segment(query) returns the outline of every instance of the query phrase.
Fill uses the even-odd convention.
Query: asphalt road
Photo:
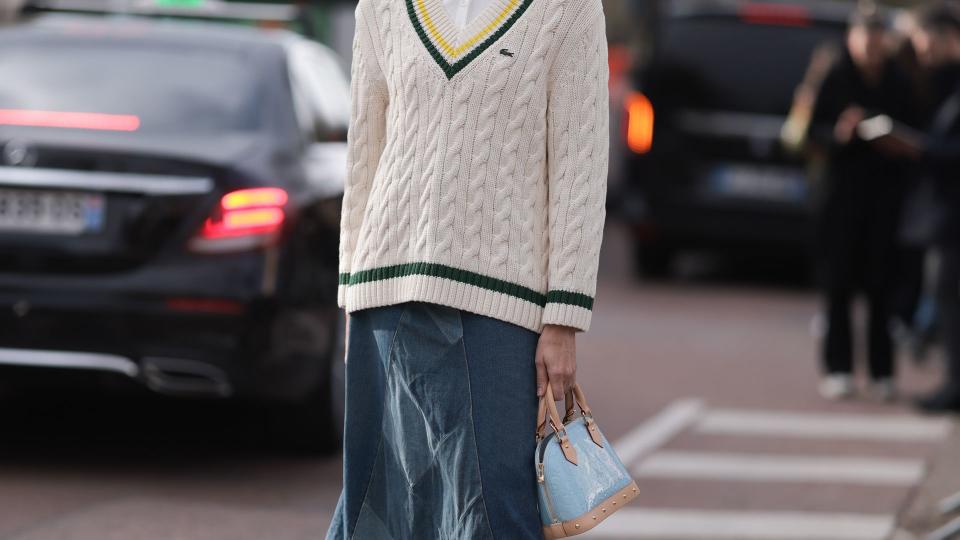
[[[637,284],[627,269],[629,247],[620,227],[608,226],[593,329],[578,340],[579,377],[604,432],[625,457],[642,488],[641,498],[590,536],[594,538],[688,538],[880,540],[893,533],[893,516],[902,508],[949,427],[943,421],[914,418],[905,406],[864,403],[826,404],[816,396],[815,343],[808,328],[819,304],[810,289],[796,285],[789,268],[779,265],[757,270],[751,265],[729,271],[693,261],[681,280],[658,284]],[[340,461],[288,455],[269,446],[259,411],[249,406],[122,399],[109,396],[46,394],[8,398],[0,410],[0,540],[301,540],[322,538],[339,491]],[[906,394],[928,389],[938,376],[935,364],[921,369],[903,363]]]

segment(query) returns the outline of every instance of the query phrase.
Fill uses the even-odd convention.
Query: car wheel
[[[327,455],[340,451],[342,447],[345,403],[344,322],[345,318],[342,310],[339,310],[332,329],[335,337],[329,356],[325,359],[326,371],[322,379],[308,397],[297,402],[274,404],[269,409],[269,429],[271,441],[281,448],[298,452],[323,455]]]

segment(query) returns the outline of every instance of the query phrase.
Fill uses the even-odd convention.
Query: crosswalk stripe
[[[622,461],[628,464],[646,455],[664,445],[692,425],[700,416],[704,408],[703,401],[696,399],[685,399],[673,403],[653,417],[630,432],[614,444],[614,449]]]
[[[638,477],[655,478],[718,480],[728,480],[744,482],[767,482],[771,481],[867,485],[874,486],[912,486],[923,478],[925,469],[924,462],[919,460],[815,456],[795,456],[752,454],[734,454],[679,451],[670,451],[654,454],[635,467],[634,471]]]
[[[740,410],[712,410],[704,414],[694,428],[697,432],[709,434],[819,439],[888,441],[893,442],[937,442],[948,436],[951,429],[951,423],[944,419],[925,419],[904,415],[886,416],[825,413],[819,414]]]
[[[925,540],[949,540],[957,538],[960,533],[960,518],[956,518],[944,526],[933,531],[927,535]]]
[[[624,508],[611,516],[595,529],[583,535],[584,538],[611,540],[638,540],[643,539],[672,540],[694,539],[779,540],[885,540],[893,532],[894,520],[888,516],[865,514],[800,513],[788,512],[736,512],[660,509]]]

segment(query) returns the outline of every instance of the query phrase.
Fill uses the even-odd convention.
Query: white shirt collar
[[[465,28],[471,22],[494,0],[443,0],[443,4],[452,21],[461,29]]]

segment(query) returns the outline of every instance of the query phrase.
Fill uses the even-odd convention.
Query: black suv
[[[633,222],[641,271],[649,275],[667,275],[674,255],[685,248],[705,249],[729,253],[738,251],[800,253],[810,249],[810,194],[802,157],[784,150],[780,136],[797,86],[802,79],[815,48],[827,42],[842,42],[848,8],[816,4],[695,1],[674,3],[656,26],[652,57],[633,76],[634,91],[627,96],[625,106],[625,196],[622,202]]]

